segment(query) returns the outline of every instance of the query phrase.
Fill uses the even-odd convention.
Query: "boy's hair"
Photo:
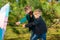
[[[38,16],[37,14],[41,14],[39,16],[41,16],[42,15],[42,11],[40,9],[36,9],[36,11],[35,9],[33,14]],[[37,12],[39,13],[36,13]]]
[[[24,10],[25,8],[25,11],[32,8],[30,7],[32,6],[28,5],[26,6],[25,6]]]
[[[43,12],[39,9],[37,9],[35,10],[33,11],[35,12],[39,11],[37,12]]]

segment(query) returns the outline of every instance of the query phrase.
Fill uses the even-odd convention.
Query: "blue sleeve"
[[[23,23],[27,21],[26,16],[20,20],[20,23]]]

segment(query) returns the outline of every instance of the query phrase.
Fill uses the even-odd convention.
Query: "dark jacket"
[[[33,25],[34,29],[35,30],[31,30],[35,33],[38,34],[42,34],[47,32],[47,28],[45,23],[41,16],[37,19],[34,19],[34,21],[26,25],[26,27],[32,27]]]
[[[28,24],[34,21],[34,18],[32,10],[27,16],[26,14],[27,21],[28,19]],[[29,26],[29,31],[33,30],[33,26],[31,26],[30,28]],[[31,14],[33,16],[31,17],[30,17]],[[30,15],[29,15],[29,14],[30,14]]]

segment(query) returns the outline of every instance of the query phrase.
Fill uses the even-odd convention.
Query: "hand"
[[[21,25],[24,27],[22,28],[25,28],[25,24]]]
[[[16,25],[19,25],[20,23],[21,22],[16,22]]]

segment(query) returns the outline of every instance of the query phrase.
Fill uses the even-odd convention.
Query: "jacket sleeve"
[[[18,22],[23,23],[27,21],[26,16],[23,18]]]
[[[40,18],[36,20],[31,24],[34,25],[46,26],[46,24],[42,18],[40,16]]]
[[[35,20],[33,23],[32,21],[32,25],[36,25],[41,23],[41,21],[42,20],[39,19]]]
[[[32,27],[33,26],[32,22],[27,24],[26,23],[25,27]]]
[[[32,22],[25,25],[27,27],[31,27],[36,25],[40,23],[40,20],[36,20]]]

